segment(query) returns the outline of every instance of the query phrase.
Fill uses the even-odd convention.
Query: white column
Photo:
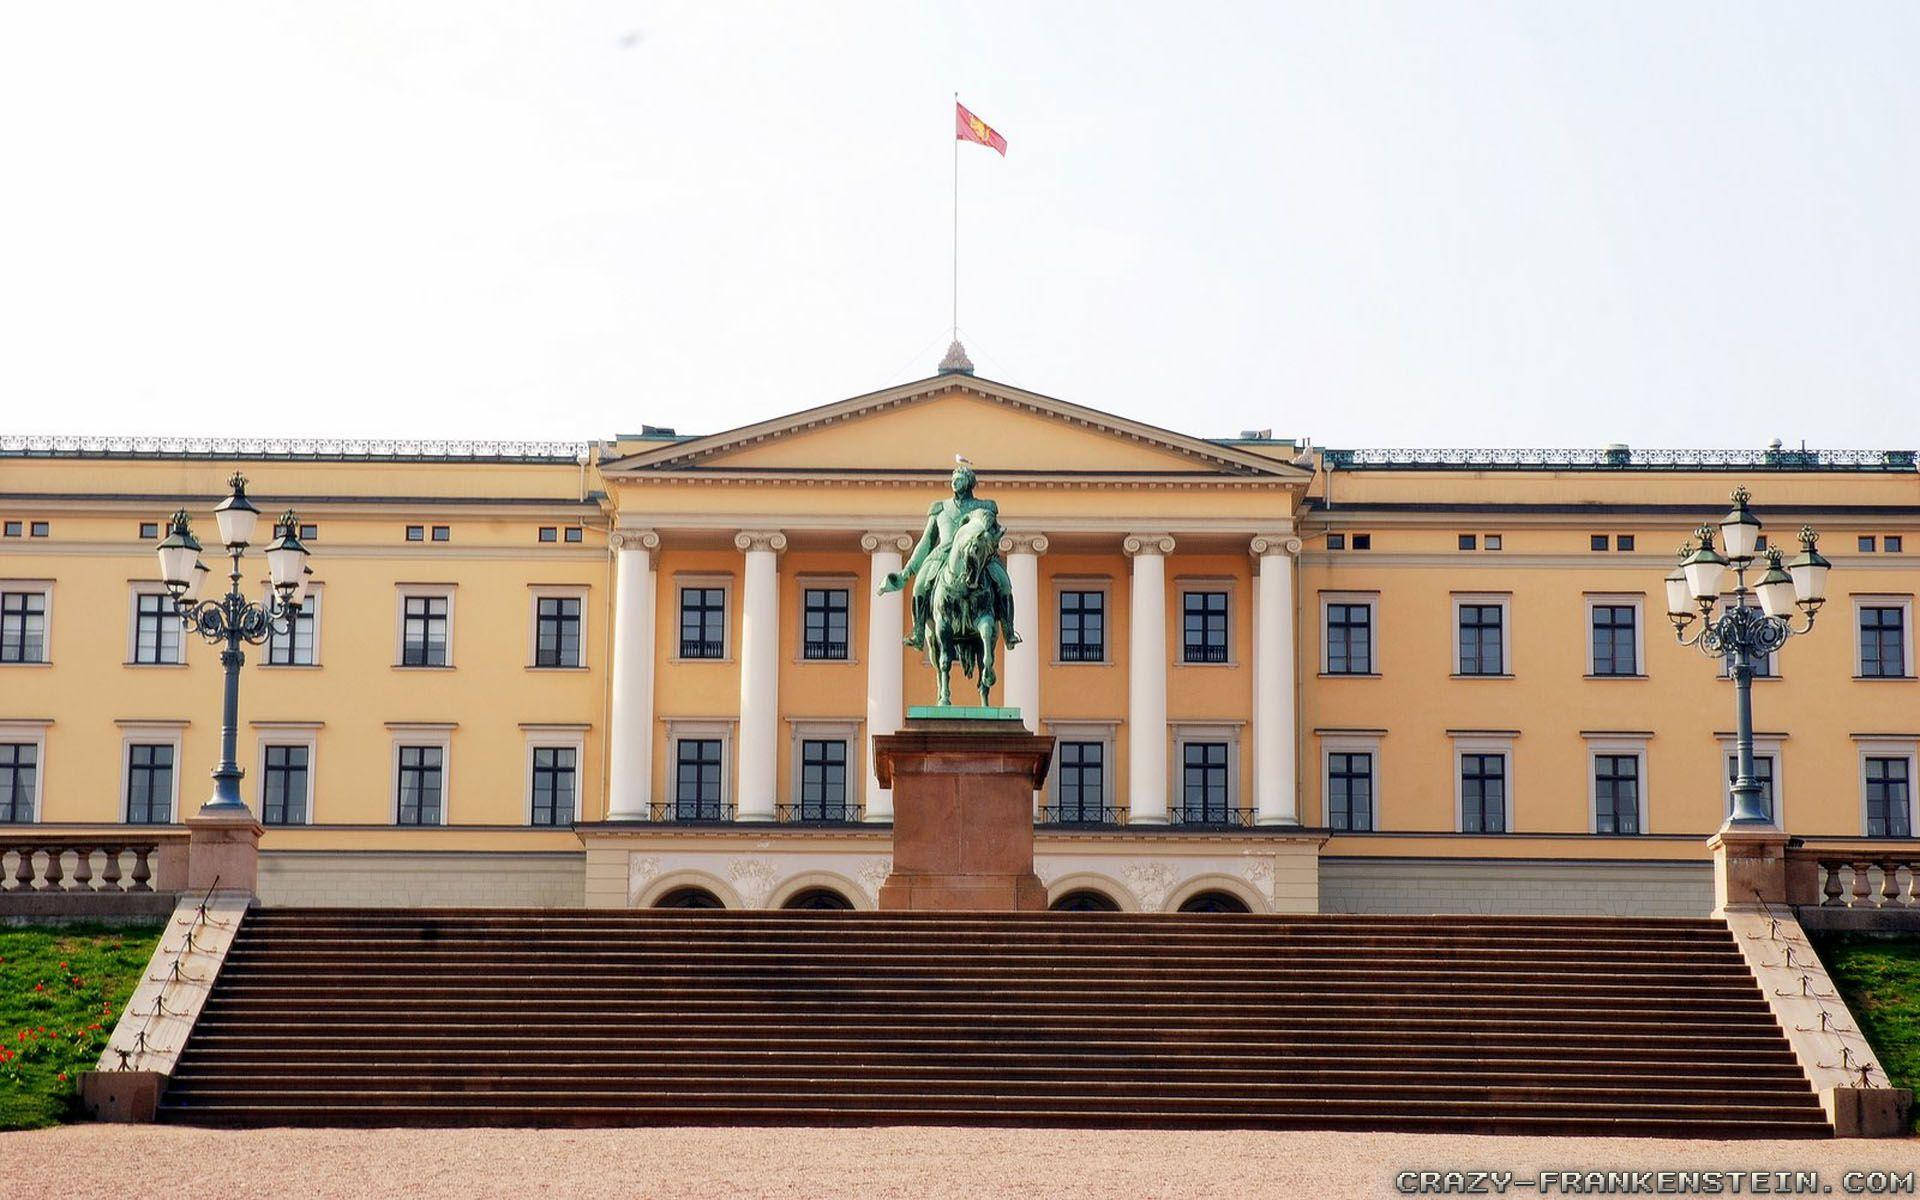
[[[1262,825],[1298,825],[1296,745],[1293,556],[1302,546],[1301,540],[1289,536],[1261,535],[1251,540],[1250,549],[1260,564],[1256,608],[1254,739],[1255,821]]]
[[[659,546],[658,534],[647,530],[615,530],[608,539],[615,556],[615,609],[611,632],[612,648],[608,775],[608,820],[646,820],[650,815],[652,772],[655,579],[653,553]]]
[[[897,732],[903,724],[904,630],[904,590],[881,596],[876,593],[887,575],[901,569],[904,554],[913,547],[913,539],[904,533],[867,533],[861,537],[861,547],[870,554],[870,575],[867,588],[867,602],[870,606],[867,651],[868,676],[866,710],[867,753],[865,820],[892,821],[891,790],[879,787],[870,759],[873,737]]]
[[[740,697],[735,798],[737,821],[772,821],[776,814],[779,707],[778,687],[780,638],[777,557],[788,541],[780,531],[745,531],[735,535],[735,546],[745,553],[739,656]]]
[[[1004,651],[1005,656],[1000,675],[1004,683],[1005,704],[1020,709],[1026,726],[1035,733],[1040,730],[1040,681],[1039,632],[1042,627],[1039,598],[1037,558],[1048,549],[1048,538],[1038,534],[1011,534],[1000,539],[999,548],[1004,557],[1013,591],[1015,628],[1024,631],[1022,645]]]
[[[1167,738],[1167,662],[1165,584],[1165,556],[1174,550],[1174,538],[1166,535],[1129,535],[1122,545],[1132,561],[1129,656],[1129,792],[1130,822],[1137,824],[1166,824],[1168,819]]]

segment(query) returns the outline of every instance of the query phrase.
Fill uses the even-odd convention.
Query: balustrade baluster
[[[18,860],[14,876],[15,884],[11,891],[25,891],[31,889],[34,873],[34,866],[33,862],[35,851],[31,844],[17,847]]]
[[[1819,865],[1824,877],[1823,892],[1825,898],[1821,906],[1841,906],[1842,884],[1840,876],[1841,862],[1834,860],[1821,860]]]
[[[76,847],[76,869],[67,890],[78,892],[91,892],[93,847],[89,846]]]
[[[105,861],[102,879],[104,886],[103,890],[116,892],[121,890],[121,872],[120,857],[123,849],[115,844],[104,847]]]
[[[1899,877],[1900,862],[1890,859],[1880,864],[1882,879],[1878,907],[1889,908],[1898,905],[1900,892]]]
[[[63,861],[65,850],[61,847],[55,846],[47,849],[47,864],[43,879],[37,886],[36,890],[45,891],[63,891],[64,866]]]
[[[136,893],[148,892],[152,890],[148,882],[150,878],[150,858],[154,850],[152,846],[136,846],[131,848],[134,858],[130,885],[127,890]]]
[[[1871,874],[1872,866],[1870,862],[1857,861],[1852,864],[1853,882],[1850,907],[1867,907],[1871,891]]]

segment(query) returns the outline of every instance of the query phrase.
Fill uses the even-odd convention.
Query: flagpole
[[[958,166],[959,158],[958,149],[959,139],[956,132],[953,136],[953,247],[952,280],[952,338],[958,340],[957,322],[958,266]],[[954,95],[955,113],[957,114],[959,105],[956,89]]]

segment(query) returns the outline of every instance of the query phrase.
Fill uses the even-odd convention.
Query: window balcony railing
[[[849,656],[848,642],[842,641],[810,641],[805,642],[803,648],[803,657],[807,660],[834,661],[846,661]]]
[[[732,803],[684,800],[657,801],[651,805],[651,819],[655,821],[683,824],[715,824],[731,822],[735,819],[735,809]]]
[[[724,657],[724,641],[716,641],[683,639],[680,643],[680,657],[684,659],[719,659]]]
[[[1224,663],[1228,661],[1227,647],[1222,644],[1207,644],[1189,643],[1184,646],[1184,661],[1190,663]]]
[[[1083,805],[1045,805],[1040,808],[1036,818],[1036,824],[1046,826],[1073,827],[1117,827],[1123,823],[1122,809],[1111,806]]]
[[[864,818],[863,807],[856,803],[835,804],[781,804],[776,806],[776,818],[781,823],[816,825],[844,825],[862,822]]]
[[[1078,644],[1062,643],[1059,649],[1059,657],[1062,662],[1099,662],[1104,660],[1104,646],[1096,643],[1086,643]]]
[[[1253,827],[1254,822],[1252,809],[1224,808],[1209,806],[1181,806],[1170,809],[1168,824],[1187,828],[1208,829],[1228,829]]]

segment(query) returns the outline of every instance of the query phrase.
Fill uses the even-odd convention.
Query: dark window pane
[[[1056,819],[1062,823],[1097,823],[1106,819],[1106,790],[1104,784],[1104,743],[1096,741],[1060,742],[1057,754],[1058,801]]]
[[[0,823],[29,822],[34,820],[37,789],[38,745],[31,743],[0,743]]]
[[[1506,833],[1506,755],[1497,753],[1487,754],[1462,754],[1460,760],[1461,779],[1462,831],[1469,833]]]
[[[1188,742],[1183,745],[1183,778],[1182,795],[1183,819],[1186,823],[1221,824],[1231,821],[1236,814],[1230,809],[1228,744],[1221,742]]]
[[[1372,633],[1371,628],[1372,606],[1368,604],[1333,603],[1327,609],[1328,651],[1327,670],[1329,674],[1372,674]]]
[[[1096,590],[1061,591],[1059,598],[1059,655],[1062,662],[1099,662],[1105,660],[1104,591]]]
[[[1458,608],[1459,630],[1459,673],[1465,675],[1501,675],[1505,670],[1503,651],[1503,607],[1496,604],[1461,604]]]
[[[41,592],[0,592],[0,663],[29,663],[46,661],[46,594]]]
[[[1760,800],[1761,806],[1769,820],[1774,819],[1774,758],[1770,755],[1755,754],[1754,759],[1754,774],[1761,787]],[[1728,754],[1727,759],[1727,777],[1730,789],[1738,780],[1738,754]],[[1726,810],[1731,813],[1733,805],[1733,794],[1729,791]]]
[[[136,596],[135,662],[145,664],[181,662],[181,625],[170,596],[159,593],[143,593]]]
[[[717,821],[727,817],[722,808],[722,742],[718,739],[682,739],[676,743],[676,781],[673,815],[675,819]]]
[[[570,668],[582,665],[581,648],[582,601],[577,597],[539,597],[536,601],[535,667]]]
[[[681,592],[680,637],[680,657],[691,659],[722,659],[725,655],[725,590],[717,587],[683,587]]]
[[[1906,672],[1905,659],[1904,608],[1899,606],[1864,606],[1859,610],[1860,674],[1865,677],[1903,677]]]
[[[803,593],[803,659],[826,661],[843,661],[849,659],[850,591],[844,588],[806,588]]]
[[[1912,813],[1910,760],[1902,757],[1874,757],[1866,759],[1865,772],[1867,818],[1867,835],[1871,837],[1912,837]]]
[[[288,620],[288,628],[284,631],[276,629],[271,633],[267,646],[267,662],[271,665],[313,665],[315,661],[315,647],[320,596],[318,590],[310,590],[300,610]]]
[[[1592,652],[1592,673],[1596,675],[1634,675],[1638,673],[1636,634],[1636,608],[1631,605],[1594,604],[1592,608],[1591,648]]]
[[[445,666],[448,661],[449,617],[449,598],[444,596],[408,596],[403,599],[403,633],[402,666]]]
[[[1333,753],[1328,755],[1328,783],[1327,816],[1329,829],[1341,831],[1369,831],[1373,829],[1373,757],[1371,753]]]
[[[130,824],[149,824],[166,823],[172,820],[172,795],[174,762],[174,747],[170,744],[131,744],[128,748],[126,819]]]
[[[304,745],[275,745],[267,745],[264,750],[264,777],[262,783],[262,819],[265,824],[301,824],[307,821],[310,770],[309,749]]]
[[[800,819],[804,821],[843,821],[851,819],[847,790],[847,743],[843,740],[809,740],[802,742]]]
[[[444,771],[444,752],[440,746],[402,746],[400,750],[398,823],[404,825],[436,825],[442,822]]]
[[[1223,663],[1228,661],[1228,593],[1220,591],[1188,592],[1183,594],[1183,661],[1190,663]]]
[[[572,747],[534,747],[533,755],[531,820],[533,824],[551,826],[572,824],[576,812],[577,750]]]
[[[1639,757],[1635,755],[1596,755],[1594,759],[1596,810],[1596,831],[1600,833],[1639,834]]]

